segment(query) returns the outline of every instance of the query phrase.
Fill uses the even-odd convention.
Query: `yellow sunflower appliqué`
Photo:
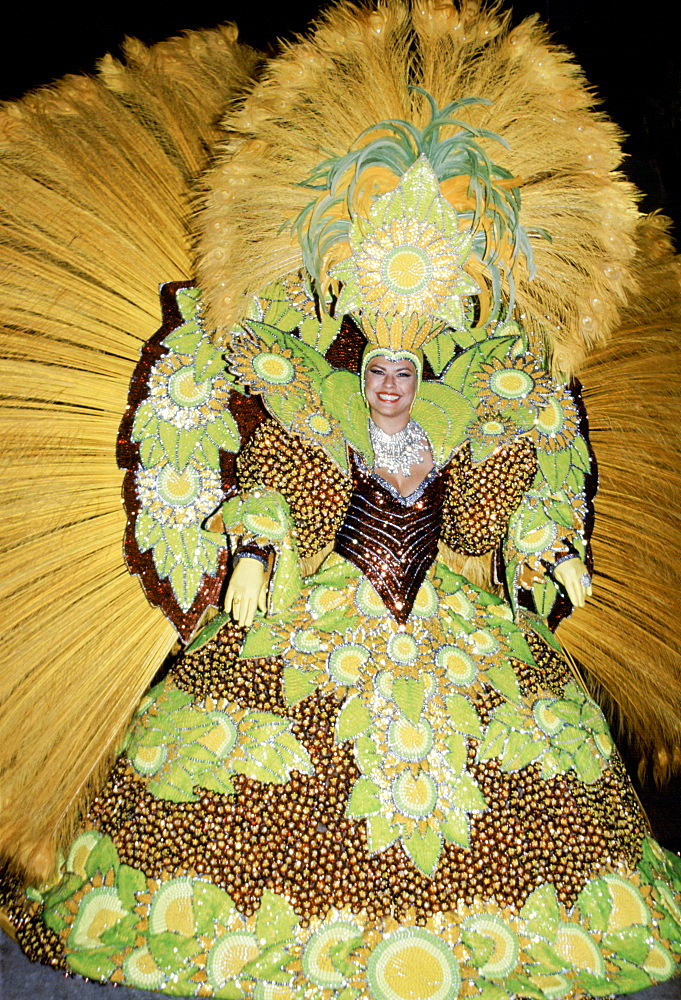
[[[309,390],[311,383],[307,368],[303,361],[293,355],[291,351],[275,343],[265,350],[262,343],[247,337],[234,337],[231,348],[230,369],[242,383],[248,386],[253,393],[270,393],[279,389],[298,394],[305,393]]]
[[[198,524],[221,503],[223,496],[220,473],[191,461],[180,472],[167,460],[149,469],[139,468],[136,475],[138,497],[144,511],[162,526],[176,528]]]
[[[539,447],[552,452],[562,451],[571,446],[575,437],[579,430],[580,417],[575,404],[567,389],[550,396],[538,415],[533,430],[533,435]]]
[[[514,409],[524,406],[544,408],[556,387],[547,373],[532,357],[522,356],[517,358],[494,358],[481,364],[479,373],[472,384],[472,390],[479,398],[482,406],[497,410]]]
[[[441,194],[436,176],[426,158],[422,156],[403,176],[395,190],[376,198],[367,218],[355,218],[350,229],[351,255],[332,270],[333,276],[341,280],[343,286],[336,309],[337,314],[354,313],[364,316],[373,326],[376,316],[399,318],[404,323],[413,316],[430,331],[434,322],[460,328],[465,323],[463,298],[480,292],[478,285],[465,268],[473,243],[471,231],[460,232],[458,214]]]
[[[368,234],[362,242],[360,252],[355,256],[356,281],[363,299],[373,311],[382,313],[423,316],[442,313],[453,295],[473,294],[479,290],[472,279],[462,270],[461,263],[466,257],[471,242],[466,233],[449,239],[434,226],[413,220],[397,219]]]
[[[297,412],[291,424],[291,432],[306,441],[328,447],[334,445],[342,447],[344,443],[344,439],[340,425],[334,418],[320,409],[318,404],[315,408],[312,401],[308,400],[304,406]]]
[[[474,462],[482,461],[498,448],[510,446],[517,438],[521,430],[517,423],[502,413],[483,407],[477,407],[475,419],[466,427],[466,434],[470,442],[472,457]]]
[[[196,381],[193,357],[170,353],[161,358],[154,366],[149,378],[149,395],[155,415],[181,429],[194,429],[215,421],[225,409],[231,388],[230,382],[221,374],[200,382]]]

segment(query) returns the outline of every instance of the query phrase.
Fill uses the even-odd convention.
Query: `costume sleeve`
[[[547,618],[559,598],[559,589],[552,576],[553,568],[563,559],[576,556],[589,562],[588,531],[591,519],[591,504],[596,480],[587,439],[587,428],[577,388],[556,384],[547,404],[540,412],[531,433],[536,448],[538,467],[533,481],[521,505],[511,517],[503,551],[508,591],[514,604],[521,593],[531,594],[538,613]],[[569,613],[569,605],[560,614]]]
[[[499,449],[478,463],[472,462],[470,446],[466,445],[459,449],[452,460],[444,505],[442,540],[453,549],[467,555],[480,555],[498,547],[506,534],[509,518],[519,506],[537,470],[534,446],[528,437],[518,437],[515,442]]]
[[[331,461],[320,448],[306,444],[297,437],[288,433],[277,421],[269,420],[260,425],[242,451],[238,459],[238,481],[243,496],[262,497],[271,492],[277,493],[285,503],[295,536],[299,554],[304,557],[313,555],[335,539],[335,535],[343,522],[352,491],[351,481]],[[251,541],[258,543],[256,536]]]
[[[274,552],[273,574],[270,586],[270,612],[276,613],[286,610],[296,598],[301,584],[300,559],[314,555],[335,539],[336,533],[343,521],[352,491],[351,482],[329,459],[320,448],[305,444],[297,437],[290,434],[274,420],[266,420],[260,424],[237,458],[237,470],[240,493],[223,505],[223,518],[235,552],[269,557]]]

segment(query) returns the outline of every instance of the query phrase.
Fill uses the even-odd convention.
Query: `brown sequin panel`
[[[333,540],[344,519],[352,489],[351,480],[336,467],[320,448],[304,444],[300,439],[289,434],[274,420],[262,422],[238,458],[239,487],[244,491],[254,490],[261,486],[280,492],[289,503],[295,527],[300,555],[306,557],[313,555]]]
[[[421,924],[432,914],[491,898],[518,911],[534,888],[545,882],[555,885],[559,900],[571,907],[585,882],[623,860],[633,867],[639,861],[644,822],[618,756],[599,780],[586,786],[570,771],[546,782],[534,764],[518,772],[503,773],[497,760],[476,762],[476,740],[469,740],[468,764],[489,804],[487,811],[472,816],[470,849],[447,844],[432,880],[415,870],[399,844],[371,857],[367,850],[365,823],[345,817],[348,796],[359,775],[350,742],[335,745],[334,728],[340,704],[333,694],[315,693],[287,710],[282,697],[280,667],[275,660],[236,660],[230,643],[213,642],[185,659],[182,686],[189,690],[193,675],[200,691],[206,690],[202,678],[207,669],[214,675],[210,686],[233,703],[287,715],[293,722],[293,733],[306,745],[316,772],[310,776],[294,772],[287,784],[265,784],[239,775],[234,778],[236,794],[229,797],[198,789],[198,802],[177,804],[152,797],[143,779],[121,757],[104,792],[94,801],[88,820],[115,840],[122,860],[157,878],[197,873],[226,889],[244,913],[253,913],[265,888],[284,895],[304,920],[326,913],[331,905],[366,912],[369,922],[390,915],[399,920],[413,906]],[[542,678],[560,694],[568,675],[561,657],[533,638],[540,662],[538,667],[515,663],[523,692],[538,689]],[[482,693],[476,706],[482,718],[492,711],[498,695],[491,689]]]
[[[454,550],[471,555],[480,555],[498,546],[504,537],[509,516],[517,509],[536,472],[537,464],[533,444],[526,438],[521,438],[511,446],[503,448],[480,463],[472,464],[470,450],[467,445],[458,450],[450,463],[449,486],[445,494],[442,540]]]
[[[335,550],[359,568],[370,581],[395,619],[400,623],[406,622],[426,573],[436,556],[442,516],[442,500],[446,481],[445,474],[440,473],[427,486],[418,500],[407,506],[394,497],[372,476],[355,463],[353,471],[354,490],[346,518],[336,537]]]

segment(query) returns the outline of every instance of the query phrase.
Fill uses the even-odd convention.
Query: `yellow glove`
[[[581,559],[575,557],[560,563],[553,571],[553,576],[565,590],[574,607],[583,607],[587,598],[592,595],[591,577],[585,564]]]
[[[262,563],[257,559],[244,556],[238,560],[233,572],[225,595],[224,608],[227,613],[231,613],[234,620],[241,626],[249,627],[253,622],[257,608],[264,613],[267,609],[267,586],[268,580],[266,570]]]

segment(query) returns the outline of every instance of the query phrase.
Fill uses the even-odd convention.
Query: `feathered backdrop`
[[[228,25],[214,31],[192,33],[148,49],[135,40],[126,43],[126,63],[103,59],[97,77],[71,77],[0,110],[0,178],[3,196],[0,238],[2,433],[3,670],[0,697],[1,794],[0,849],[34,877],[45,877],[54,864],[54,848],[66,834],[88,792],[97,786],[135,706],[177,638],[173,628],[145,600],[138,581],[128,575],[121,553],[125,519],[121,504],[121,473],[116,464],[116,437],[140,346],[159,326],[158,288],[161,282],[192,277],[193,263],[188,234],[191,183],[204,168],[217,138],[217,123],[231,100],[242,91],[258,63],[254,53],[236,42],[236,29]]]

